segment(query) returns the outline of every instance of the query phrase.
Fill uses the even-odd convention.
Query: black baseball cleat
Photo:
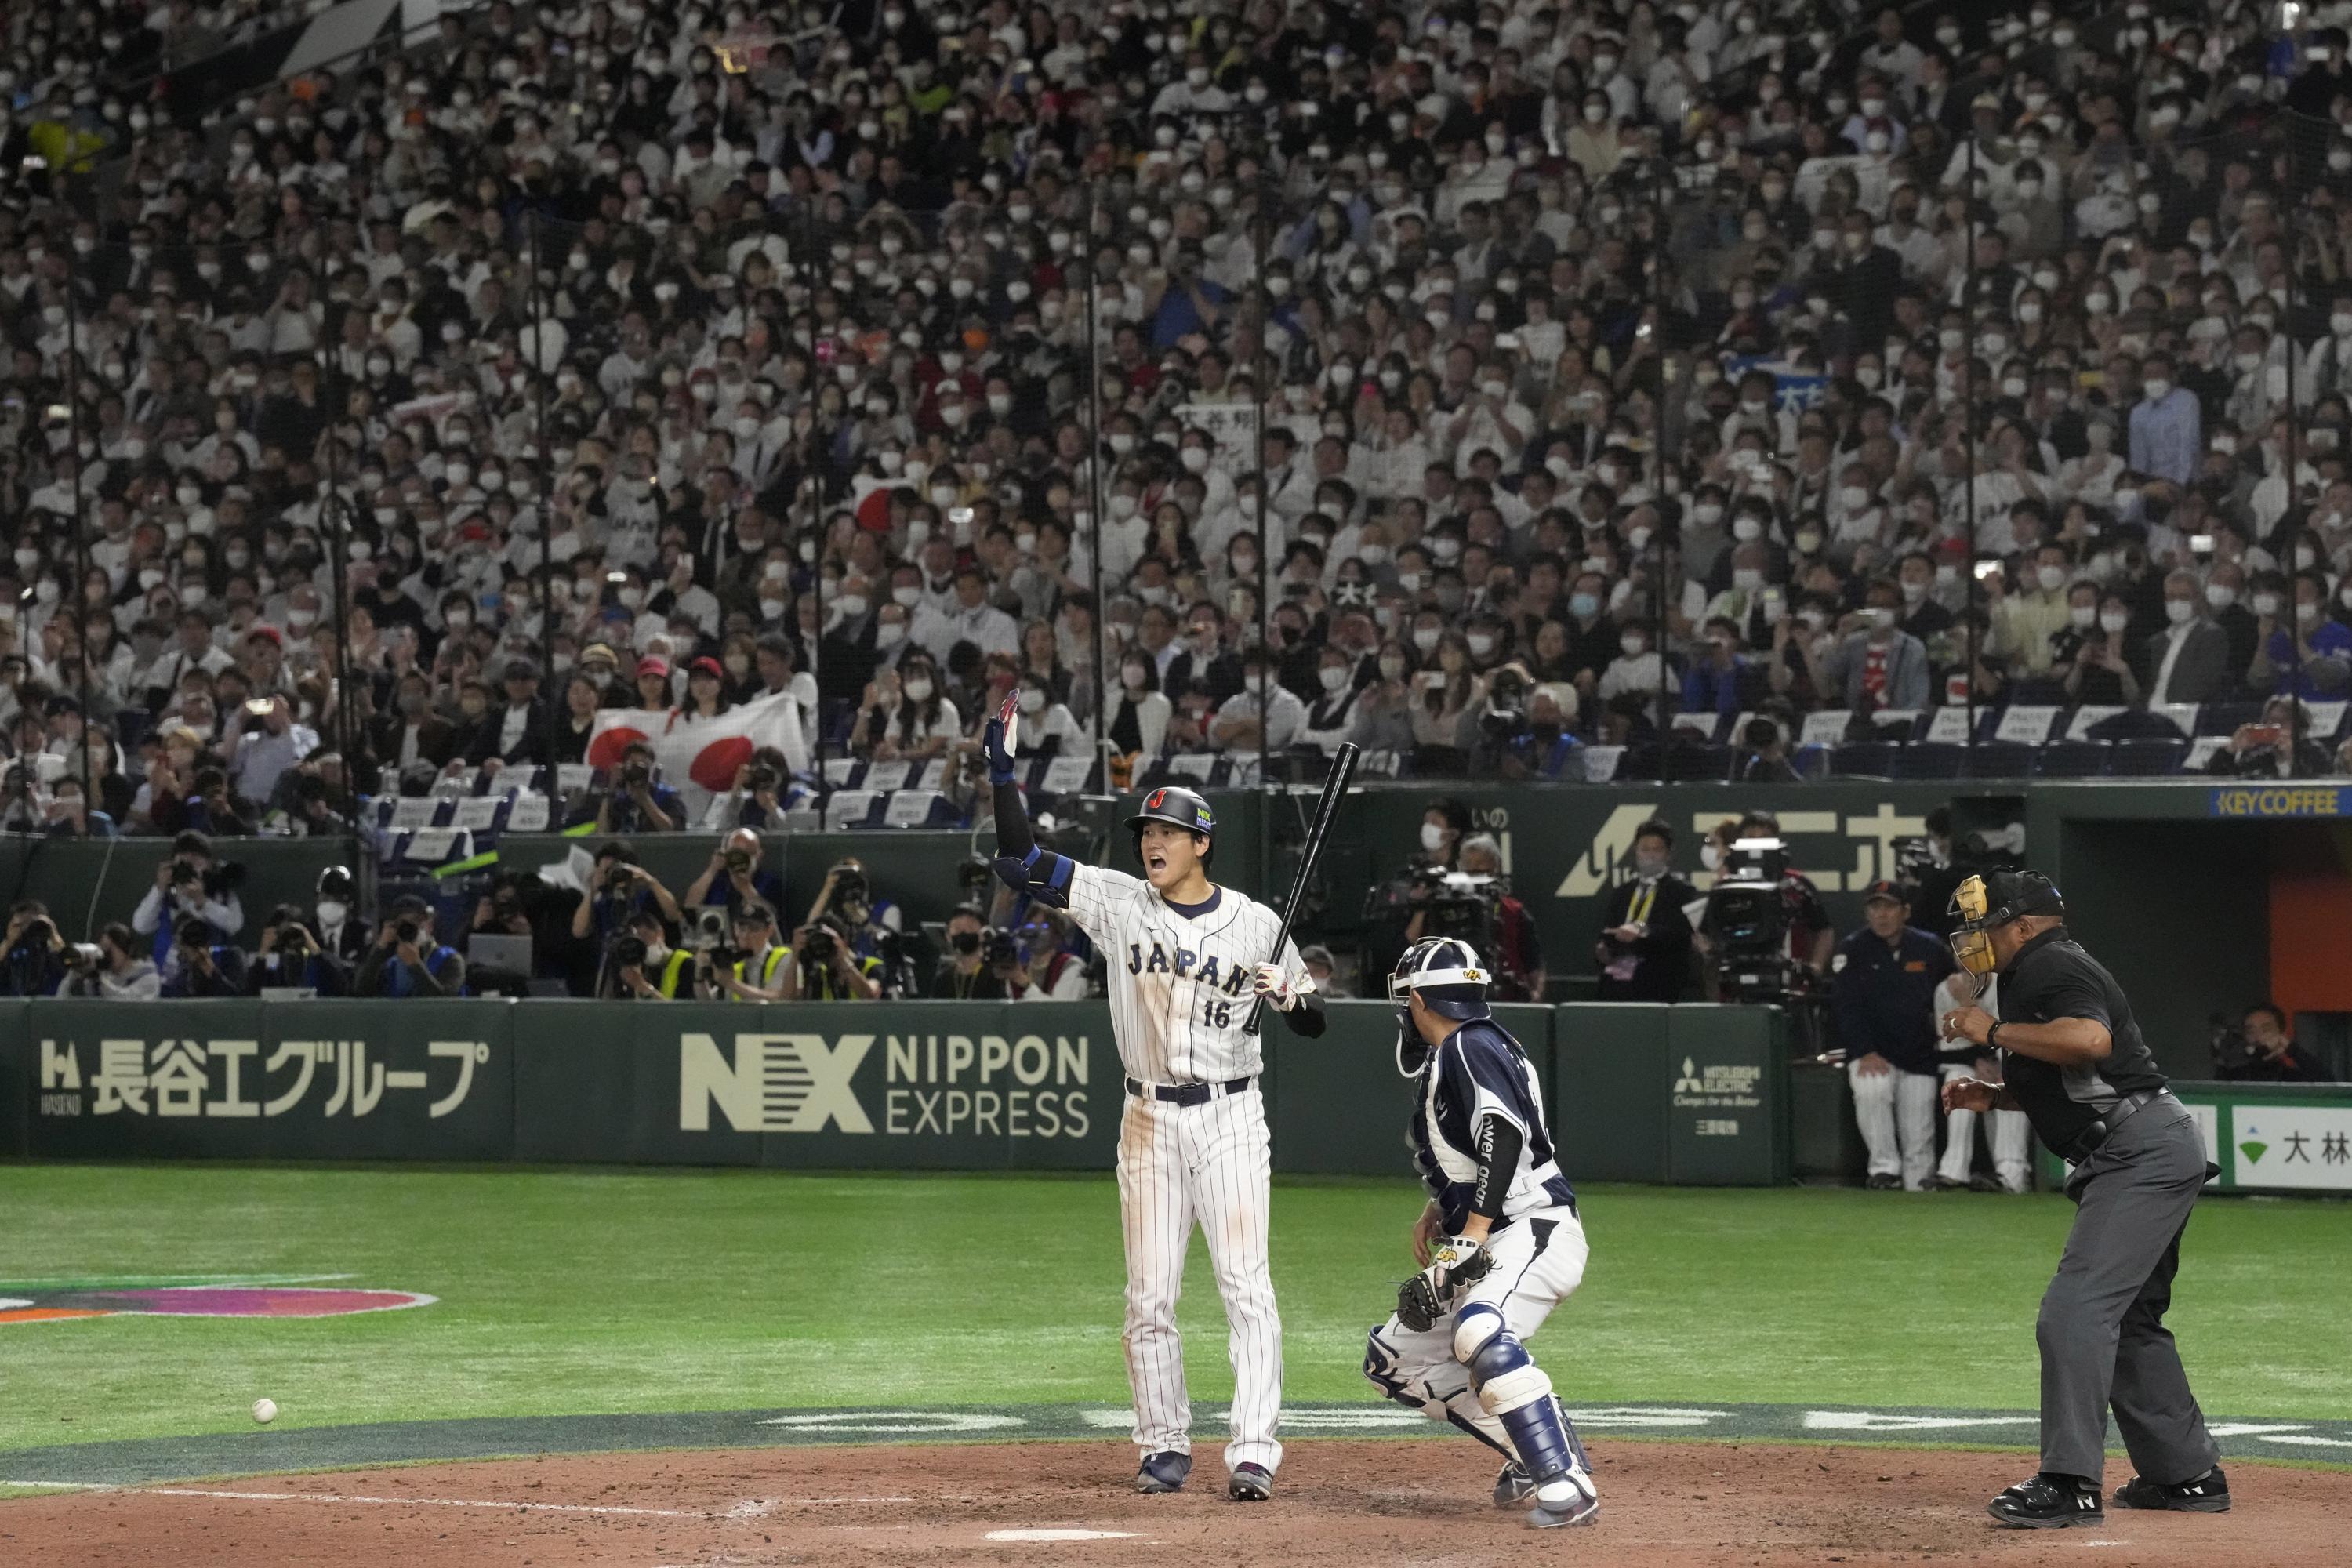
[[[1176,1451],[1161,1451],[1146,1455],[1140,1462],[1134,1487],[1139,1493],[1150,1494],[1172,1493],[1181,1490],[1189,1476],[1192,1462],[1188,1454]]]
[[[1507,1460],[1501,1469],[1493,1490],[1494,1506],[1499,1510],[1516,1510],[1528,1505],[1536,1496],[1536,1483],[1517,1460]]]
[[[1867,1178],[1866,1186],[1868,1190],[1896,1190],[1901,1188],[1903,1184],[1900,1176],[1882,1173],[1872,1174]]]
[[[2224,1471],[2217,1466],[2201,1477],[2183,1483],[2167,1485],[2136,1478],[2116,1490],[2112,1497],[2113,1505],[2120,1509],[2142,1510],[2165,1510],[2217,1513],[2231,1510],[2231,1500]]]
[[[1987,1506],[1989,1513],[2002,1526],[2012,1528],[2057,1529],[2104,1523],[2100,1488],[2095,1483],[2076,1478],[2041,1473],[2003,1491]]]
[[[1230,1475],[1228,1492],[1233,1500],[1244,1502],[1266,1500],[1271,1495],[1273,1474],[1261,1465],[1245,1462],[1236,1467]]]

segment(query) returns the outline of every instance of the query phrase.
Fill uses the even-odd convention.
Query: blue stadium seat
[[[2036,776],[2053,778],[2083,778],[2097,776],[2106,770],[2110,748],[2107,742],[2059,741],[2041,748],[2033,759],[2032,771]]]
[[[2109,754],[2108,770],[2109,776],[2161,776],[2177,773],[2189,750],[2186,741],[2161,739],[2127,739],[2115,742]]]
[[[1960,778],[1967,747],[1940,742],[1922,742],[1906,747],[1898,760],[1894,776],[1904,780],[1948,780]]]
[[[2242,725],[2260,721],[2263,704],[2258,701],[2222,701],[2205,704],[2199,712],[2197,732],[2199,736],[2231,735]]]
[[[1845,743],[1832,749],[1829,754],[1829,771],[1833,776],[1843,777],[1891,778],[1895,776],[1902,752],[1906,749],[1900,743],[1890,740]]]
[[[1732,747],[1711,743],[1675,745],[1667,749],[1665,769],[1668,782],[1726,782],[1728,778],[1734,754]]]
[[[1964,752],[1961,763],[1961,777],[1972,779],[2021,779],[2030,776],[2033,770],[2038,748],[2024,743],[1996,742],[1980,743]]]

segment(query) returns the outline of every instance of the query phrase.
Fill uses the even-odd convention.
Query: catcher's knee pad
[[[1381,1326],[1370,1330],[1363,1368],[1366,1377],[1391,1400],[1417,1410],[1432,1420],[1445,1421],[1449,1415],[1447,1405],[1423,1380],[1405,1376],[1397,1352],[1383,1339]]]
[[[1475,1362],[1482,1348],[1496,1337],[1507,1335],[1507,1326],[1498,1308],[1484,1302],[1470,1302],[1460,1308],[1456,1314],[1453,1335],[1453,1351],[1457,1361],[1475,1371]]]

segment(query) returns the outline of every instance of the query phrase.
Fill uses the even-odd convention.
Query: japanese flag
[[[741,703],[713,718],[687,718],[674,710],[615,710],[600,712],[585,759],[594,768],[616,770],[628,745],[641,740],[651,742],[665,780],[682,787],[689,784],[713,795],[731,788],[737,773],[761,746],[773,746],[782,753],[793,773],[806,772],[811,761],[796,699],[788,691]]]

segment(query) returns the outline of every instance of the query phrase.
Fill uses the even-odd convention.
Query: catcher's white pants
[[[1988,1132],[1997,1174],[2010,1193],[2024,1193],[2030,1185],[2031,1126],[2023,1111],[1999,1110],[1988,1113]],[[1968,1181],[1973,1168],[1979,1113],[1965,1109],[1946,1112],[1946,1148],[1938,1174],[1956,1183]],[[1969,1068],[1951,1064],[1944,1068],[1945,1079],[1972,1075]]]
[[[1864,1074],[1858,1060],[1847,1064],[1858,1124],[1869,1153],[1869,1174],[1897,1174],[1907,1191],[1923,1191],[1936,1162],[1936,1123],[1941,1080],[1937,1076],[1894,1069],[1874,1075]]]
[[[1454,1333],[1460,1309],[1475,1301],[1498,1309],[1512,1334],[1524,1344],[1581,1281],[1589,1254],[1588,1240],[1573,1210],[1563,1207],[1536,1211],[1518,1218],[1487,1243],[1495,1266],[1455,1300],[1454,1310],[1424,1331],[1411,1331],[1392,1313],[1385,1324],[1372,1331],[1366,1362],[1366,1374],[1393,1398],[1419,1404],[1428,1416],[1467,1429],[1506,1455],[1515,1455],[1501,1421],[1485,1411],[1471,1388],[1468,1372],[1454,1356]]]
[[[1229,1355],[1235,1384],[1226,1467],[1254,1462],[1273,1472],[1280,1463],[1281,1327],[1269,1272],[1270,1151],[1263,1096],[1255,1086],[1191,1107],[1127,1094],[1119,1140],[1118,1168],[1128,1278],[1123,1340],[1135,1410],[1134,1441],[1143,1452],[1190,1451],[1191,1410],[1175,1316],[1192,1232],[1196,1223],[1203,1231],[1230,1327]]]

